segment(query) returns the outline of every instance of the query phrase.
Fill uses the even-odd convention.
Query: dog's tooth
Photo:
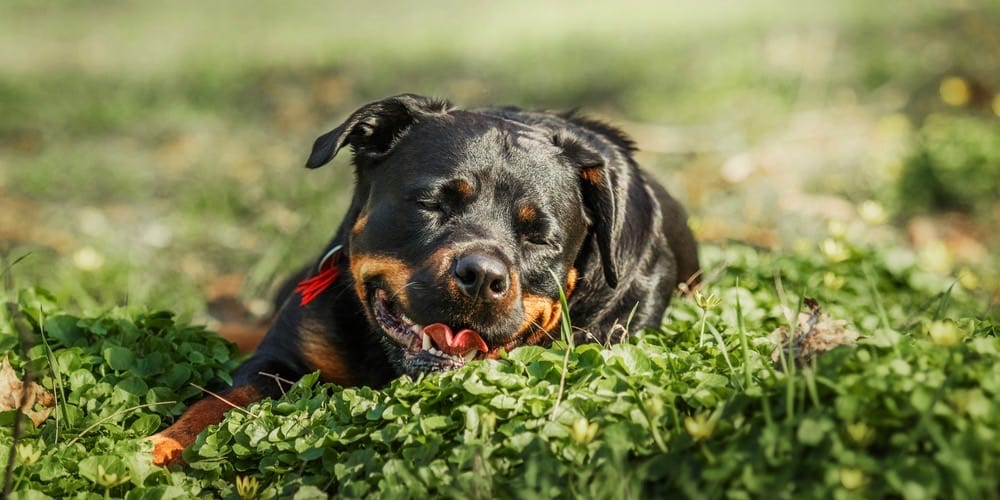
[[[432,345],[430,336],[419,332],[416,332],[421,335],[422,339],[422,349],[424,350],[428,350],[432,349]]]
[[[471,349],[469,352],[464,355],[464,360],[465,362],[469,362],[473,360],[476,356],[478,351],[475,349]]]

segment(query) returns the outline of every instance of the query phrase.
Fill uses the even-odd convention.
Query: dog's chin
[[[510,343],[497,347],[489,346],[475,331],[453,327],[440,323],[422,325],[409,318],[401,307],[384,288],[375,288],[369,297],[368,305],[373,319],[381,333],[381,343],[390,361],[396,368],[399,373],[415,377],[423,373],[457,369],[476,359],[483,359],[495,354],[500,349],[513,347]]]

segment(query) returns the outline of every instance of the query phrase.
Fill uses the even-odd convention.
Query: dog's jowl
[[[325,165],[347,145],[352,149],[356,184],[349,209],[327,245],[287,291],[269,331],[254,354],[234,374],[234,386],[221,395],[236,406],[282,394],[280,384],[318,370],[324,380],[343,385],[381,386],[397,376],[451,369],[525,345],[545,345],[558,336],[561,313],[559,291],[566,294],[577,341],[617,342],[631,314],[630,330],[658,326],[678,283],[693,279],[698,269],[696,246],[681,206],[633,160],[634,145],[622,132],[603,123],[571,114],[556,115],[509,108],[460,110],[446,102],[413,95],[399,95],[358,108],[343,124],[318,138],[306,165],[311,169]],[[152,437],[157,464],[179,462],[181,452],[206,426],[219,421],[231,405],[211,397],[193,405],[173,426]]]

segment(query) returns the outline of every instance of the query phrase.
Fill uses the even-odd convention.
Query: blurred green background
[[[241,313],[239,303],[261,316],[275,280],[315,255],[340,221],[352,177],[345,157],[316,172],[302,168],[313,139],[367,101],[406,91],[445,97],[462,107],[497,104],[550,109],[576,108],[619,125],[638,140],[641,162],[689,207],[698,237],[705,242],[746,241],[783,252],[829,251],[829,238],[899,246],[932,270],[961,277],[963,286],[989,294],[996,305],[996,229],[1000,216],[1000,1],[816,1],[425,2],[55,1],[4,0],[0,8],[0,246],[15,287],[43,285],[71,308],[97,310],[119,304],[172,309],[200,322]]]

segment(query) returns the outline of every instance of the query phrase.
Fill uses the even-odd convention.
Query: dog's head
[[[603,156],[572,132],[505,119],[502,114],[455,110],[448,103],[412,95],[402,95],[362,106],[337,128],[318,138],[307,164],[311,169],[324,165],[346,145],[353,147],[357,189],[346,244],[355,291],[389,358],[399,372],[411,374],[460,367],[473,358],[495,357],[501,349],[547,342],[560,321],[559,289],[569,294],[575,288],[582,246],[598,248],[606,286],[616,286],[617,270],[610,242],[621,223]]]

